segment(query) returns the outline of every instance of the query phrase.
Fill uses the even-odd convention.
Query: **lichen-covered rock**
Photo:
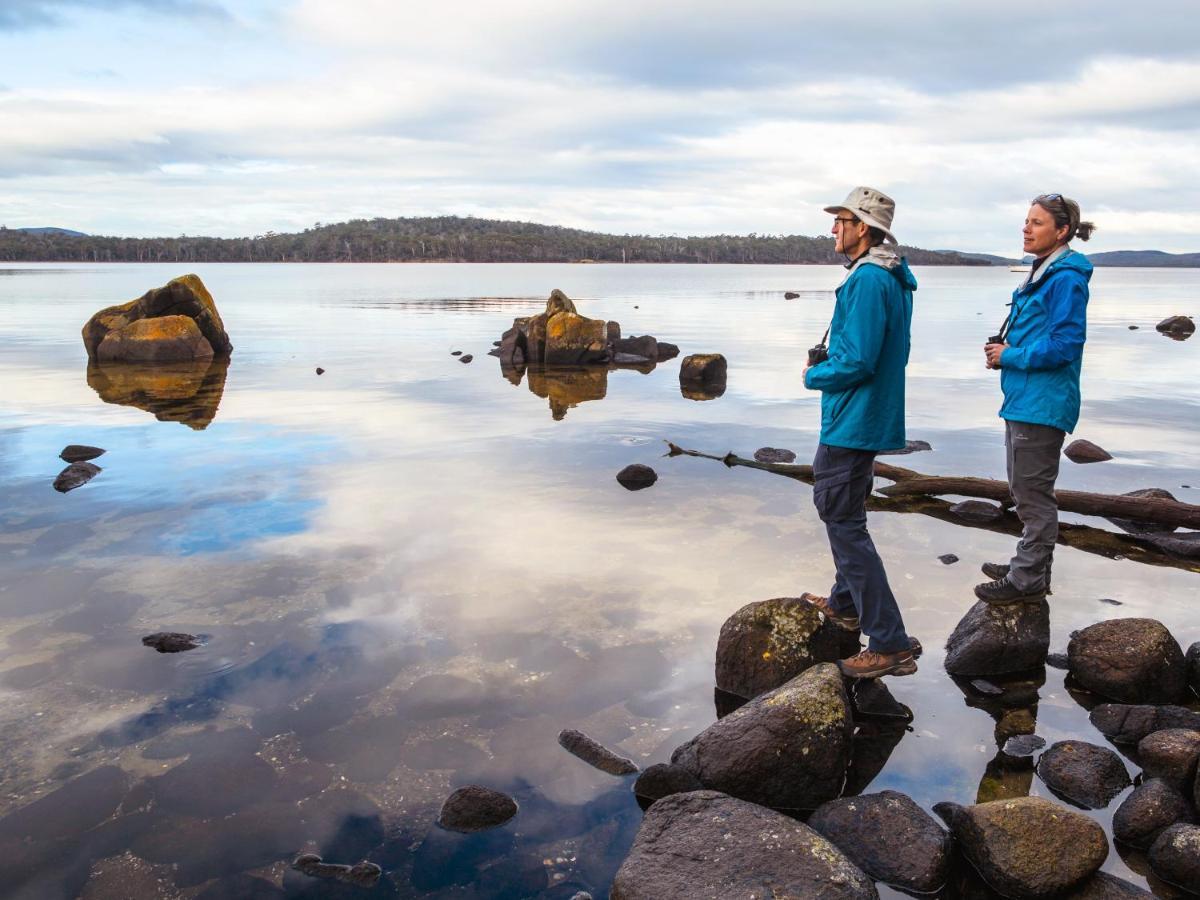
[[[1189,802],[1175,787],[1158,778],[1151,778],[1134,789],[1119,806],[1113,816],[1113,834],[1115,839],[1140,849],[1149,847],[1166,828],[1179,822],[1190,823],[1194,821]]]
[[[699,781],[691,772],[677,765],[660,763],[650,766],[641,773],[634,784],[634,793],[641,800],[653,802],[670,795],[704,789]]]
[[[1153,732],[1142,739],[1138,745],[1138,757],[1146,777],[1162,779],[1183,793],[1188,793],[1196,777],[1200,755],[1200,730],[1171,728]]]
[[[841,853],[834,845],[807,826],[773,811],[709,790],[669,796],[651,805],[630,851],[613,880],[610,900],[698,900],[702,898],[778,898],[782,900],[874,900],[878,896],[872,881]]]
[[[1113,458],[1106,450],[1092,442],[1082,439],[1073,440],[1062,452],[1070,461],[1080,464],[1084,464],[1110,460]]]
[[[151,363],[166,362],[184,362],[196,360],[210,360],[214,355],[213,349],[192,319],[185,316],[168,316],[151,319],[137,320],[120,329],[111,331],[102,340],[96,350],[96,358],[100,363],[113,362]]]
[[[1176,824],[1164,830],[1151,846],[1148,854],[1152,872],[1163,880],[1195,893],[1200,885],[1200,826],[1189,824]]]
[[[812,809],[840,794],[850,756],[853,721],[843,679],[835,665],[826,663],[815,666],[779,688],[759,696],[720,720],[674,751],[671,761],[692,772],[708,788],[766,806],[782,809]]]
[[[1170,705],[1160,706],[1141,704],[1100,704],[1089,713],[1089,720],[1105,737],[1117,744],[1137,744],[1148,735],[1157,731],[1176,728],[1200,730],[1200,713],[1181,706]]]
[[[829,839],[856,865],[872,878],[892,885],[922,893],[931,893],[940,889],[946,882],[951,844],[949,834],[908,796],[893,790],[838,799],[822,804],[807,821],[808,826]]]
[[[945,666],[949,674],[963,676],[988,676],[1022,671],[1039,667],[1044,663],[1050,643],[1049,606],[1044,601],[1036,603],[1022,603],[1007,605],[995,605],[978,602],[969,610],[947,640]]]
[[[188,360],[204,358],[203,349],[179,322],[166,326],[135,325],[144,320],[182,317],[191,321],[209,350],[207,357],[228,357],[233,348],[211,295],[198,276],[190,274],[172,280],[163,287],[154,289],[137,299],[124,304],[107,308],[95,314],[83,327],[82,336],[89,359],[136,361]],[[177,352],[189,354],[172,357],[165,356],[166,349],[154,349],[153,330],[160,327],[168,329],[159,339],[173,341]],[[143,354],[139,356],[120,355],[127,352]],[[105,350],[100,350],[107,341],[110,346]]]
[[[1068,648],[1069,667],[1072,677],[1085,689],[1112,700],[1127,703],[1176,703],[1183,697],[1187,686],[1187,663],[1178,643],[1161,622],[1147,618],[1127,618],[1100,622],[1076,632],[1071,638]]]
[[[579,314],[573,302],[560,290],[555,289],[549,297],[545,310],[536,316],[515,319],[513,328],[502,337],[499,355],[503,364],[518,365],[516,358],[518,351],[524,364],[565,365],[584,365],[605,362],[608,355],[608,323],[604,320],[590,319]]]
[[[722,626],[717,646],[715,670],[716,686],[724,691],[749,699],[786,683],[817,663],[833,662],[858,652],[858,640],[855,635],[826,620],[817,609],[797,598],[775,598],[747,604],[730,616]]]
[[[449,830],[467,833],[485,830],[502,825],[516,815],[518,808],[517,802],[504,793],[478,785],[467,785],[456,790],[445,800],[439,815],[438,824]]]
[[[585,734],[575,729],[564,729],[559,734],[558,741],[561,746],[573,755],[601,771],[617,776],[623,776],[638,773],[638,767],[633,761],[617,754],[593,740]]]
[[[934,807],[948,822],[965,855],[983,878],[1000,893],[1016,900],[1035,900],[1063,893],[1078,885],[1098,871],[1108,855],[1108,841],[1101,826],[1088,817],[1042,798],[1023,797],[962,807],[941,803]]]
[[[1085,808],[1098,809],[1106,807],[1112,799],[1132,782],[1119,756],[1110,749],[1081,741],[1062,741],[1054,744],[1042,754],[1037,763],[1038,776],[1056,793]]]

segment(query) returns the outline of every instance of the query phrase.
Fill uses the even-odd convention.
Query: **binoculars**
[[[807,364],[810,368],[828,359],[828,354],[827,347],[823,342],[807,350]]]

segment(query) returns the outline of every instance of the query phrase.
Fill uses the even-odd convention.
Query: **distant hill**
[[[1156,250],[1141,250],[1137,251],[1114,251],[1091,254],[1087,254],[1094,266],[1125,267],[1200,267],[1200,253],[1191,253],[1173,254]]]
[[[273,233],[240,238],[187,237],[133,238],[75,235],[56,228],[39,232],[22,229],[0,229],[0,260],[19,261],[154,262],[576,262],[788,264],[838,264],[844,261],[830,236],[770,235],[719,235],[692,237],[605,234],[533,223],[444,216],[440,217],[360,219],[338,224],[318,224],[299,233]],[[901,248],[913,265],[986,265],[983,261],[952,252],[944,253],[909,247]]]
[[[943,250],[939,250],[940,253],[959,253],[959,255],[972,259],[982,261],[989,265],[1000,266],[1005,266],[1018,264],[1019,260],[991,254],[961,251]]]
[[[28,227],[13,229],[25,233],[39,235],[51,235],[55,234],[73,237],[84,237],[88,236],[86,233],[73,230],[55,227]]]

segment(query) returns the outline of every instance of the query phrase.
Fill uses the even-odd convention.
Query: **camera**
[[[823,342],[807,350],[807,364],[810,368],[828,359],[828,354],[827,347]]]

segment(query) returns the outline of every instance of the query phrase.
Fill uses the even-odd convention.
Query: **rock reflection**
[[[1005,753],[1003,748],[1010,738],[1036,733],[1039,690],[1045,682],[1046,674],[1043,667],[1027,672],[994,679],[993,685],[999,692],[981,693],[980,682],[962,678],[951,679],[963,693],[966,705],[984,710],[995,720],[994,737],[998,753],[987,764],[978,788],[976,798],[977,803],[1028,796],[1031,790],[1034,772],[1032,756],[1015,756]]]
[[[562,420],[569,409],[585,402],[604,399],[607,392],[608,368],[591,366],[575,368],[540,368],[530,367],[527,371],[529,389],[537,396],[548,399],[552,417],[556,421]]]
[[[229,359],[212,359],[170,364],[90,363],[87,370],[87,381],[105,403],[137,407],[153,414],[160,421],[178,422],[196,430],[204,430],[214,419],[222,397],[229,365]]]

